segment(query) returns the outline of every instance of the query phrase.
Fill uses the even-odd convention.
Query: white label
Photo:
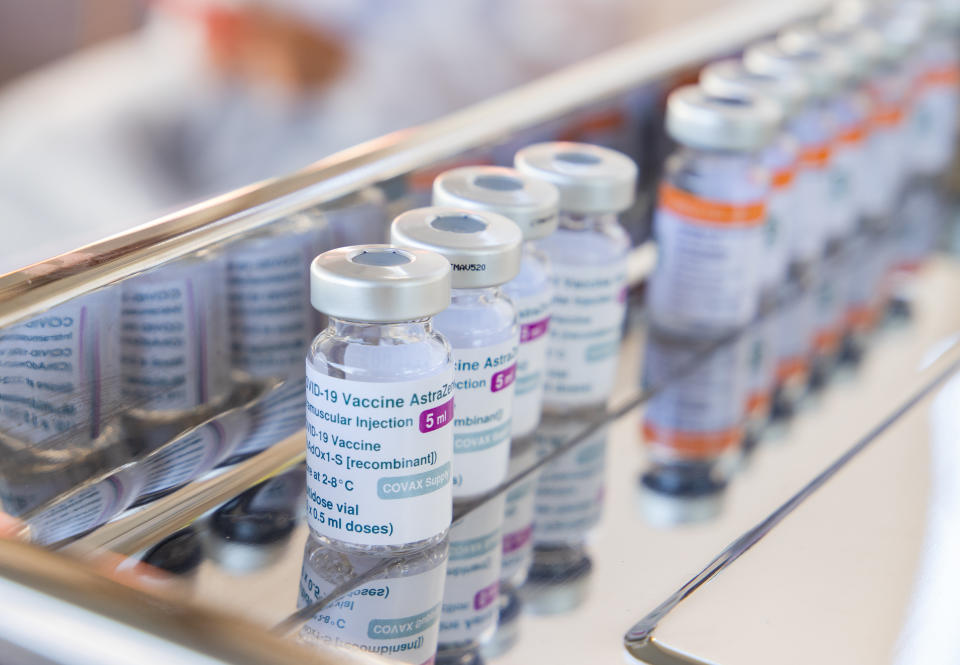
[[[197,263],[169,269],[169,274],[161,267],[156,274],[129,280],[122,287],[121,325],[121,366],[123,377],[123,396],[132,401],[132,406],[160,410],[184,410],[215,400],[229,391],[228,366],[225,358],[215,357],[216,350],[225,348],[226,313],[221,292],[222,263],[212,260],[208,263]]]
[[[890,212],[898,193],[903,171],[904,161],[901,150],[903,143],[901,126],[875,126],[868,136],[866,149],[868,169],[867,177],[871,184],[865,191],[863,202],[865,214],[876,217]]]
[[[815,297],[816,307],[814,331],[814,347],[821,352],[830,353],[835,352],[839,344],[844,320],[845,302],[845,297],[840,288],[843,276],[840,261],[833,259],[828,259],[823,262],[819,268],[815,281]]]
[[[57,436],[69,434],[73,443],[92,440],[99,436],[104,421],[115,415],[118,409],[115,370],[110,363],[109,340],[104,339],[103,320],[116,305],[109,298],[119,294],[113,290],[102,294],[96,294],[56,308],[25,323],[0,330],[0,416],[5,431],[27,441],[39,443]]]
[[[351,381],[324,375],[306,365],[307,423],[307,520],[313,531],[334,540],[364,545],[400,545],[434,537],[448,528],[451,521],[451,472],[454,404],[452,368],[437,374],[412,381],[385,383]]]
[[[543,398],[548,342],[548,332],[553,294],[552,289],[547,288],[537,295],[523,298],[513,298],[517,308],[520,331],[520,343],[517,361],[517,371],[512,422],[512,433],[515,438],[527,436],[533,432],[540,420]]]
[[[454,348],[453,353],[455,373],[454,441],[453,496],[459,498],[479,495],[494,488],[507,478],[511,425],[518,346],[516,338],[494,345],[475,348]]]
[[[335,646],[349,646],[414,665],[432,661],[436,648],[446,566],[442,563],[433,569],[403,577],[372,581],[344,595],[316,613],[300,630],[300,638],[306,642],[320,642]],[[324,597],[337,585],[324,579],[312,571],[305,560],[299,588],[298,608],[302,608]]]
[[[797,225],[793,184],[775,189],[771,192],[767,208],[767,219],[763,227],[763,248],[761,256],[761,284],[765,286],[778,285],[784,280],[789,262],[790,246],[790,237]]]
[[[188,483],[211,469],[220,461],[225,458],[244,435],[248,425],[248,419],[245,411],[233,411],[186,434],[166,446],[157,454],[149,457],[145,465],[145,485],[140,495],[146,495],[162,491]]]
[[[550,324],[544,402],[553,408],[582,407],[605,403],[613,388],[619,354],[622,325],[626,309],[626,262],[624,258],[602,266],[589,266],[554,263],[554,297]]]
[[[926,173],[935,173],[947,167],[954,153],[958,107],[958,89],[953,85],[936,85],[927,87],[917,100],[911,113],[909,126],[910,138],[910,156],[916,167]]]
[[[777,329],[779,334],[777,347],[778,367],[778,379],[782,381],[793,375],[806,372],[813,337],[816,308],[815,292],[811,287],[789,294],[788,300],[779,307],[777,315]]]
[[[727,330],[744,324],[755,315],[759,295],[760,277],[759,267],[763,238],[763,224],[749,226],[715,225],[691,222],[669,210],[659,208],[655,219],[658,248],[658,262],[649,284],[649,303],[651,316],[656,323],[667,329],[688,332],[700,330]]]
[[[128,506],[137,490],[136,476],[119,473],[78,492],[29,520],[32,541],[41,545],[51,544],[91,530],[104,524]]]
[[[765,409],[769,403],[769,399],[774,387],[776,366],[778,333],[777,317],[772,312],[761,320],[754,323],[746,333],[747,373],[746,401],[748,413]]]
[[[532,560],[534,509],[535,490],[539,475],[538,471],[529,474],[506,491],[505,497],[501,575],[501,580],[515,582],[517,578],[524,577]],[[511,459],[510,468],[511,477],[530,468],[537,462],[537,448],[531,444],[523,453]]]
[[[251,406],[248,411],[251,424],[248,437],[240,444],[233,454],[238,456],[259,452],[266,449],[300,430],[304,424],[304,379],[296,380],[290,378]]]
[[[797,261],[807,261],[817,259],[822,252],[828,227],[828,205],[830,186],[827,169],[802,166],[797,171],[794,183],[796,214],[797,223],[793,226],[795,233],[791,233],[791,256]]]
[[[535,516],[533,538],[535,544],[556,545],[582,542],[590,529],[599,522],[602,512],[605,483],[606,432],[602,430],[593,434],[543,467],[535,491]],[[577,420],[573,427],[566,423],[541,425],[536,434],[538,455],[542,458],[568,442],[585,424]]]
[[[856,179],[862,168],[862,151],[859,143],[855,144],[841,142],[836,147],[832,155],[828,172],[829,186],[829,196],[826,211],[829,216],[827,237],[844,237],[852,233],[855,229],[858,217],[859,205],[856,188]]]
[[[259,239],[230,251],[227,262],[227,277],[233,365],[255,377],[284,377],[299,373],[307,347],[314,335],[314,315],[309,300],[308,266],[320,244],[321,229],[312,232]]]
[[[457,644],[476,640],[497,623],[499,607],[498,599],[501,557],[502,526],[504,502],[502,493],[476,509],[451,530],[447,570],[440,624],[439,643],[444,644]]]

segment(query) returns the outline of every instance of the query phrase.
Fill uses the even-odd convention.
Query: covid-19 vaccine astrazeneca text
[[[559,196],[556,187],[547,182],[526,176],[512,169],[499,167],[463,167],[442,173],[433,184],[433,203],[501,214],[518,224],[523,234],[524,240],[520,271],[517,277],[503,285],[503,290],[513,301],[517,310],[520,335],[512,426],[513,439],[526,437],[533,433],[539,421],[542,408],[549,326],[553,295],[552,272],[548,257],[534,242],[548,236],[557,229],[557,209]]]
[[[377,245],[365,245],[327,251],[311,263],[311,299],[314,307],[329,316],[329,325],[312,343],[306,360],[307,520],[313,534],[322,542],[336,549],[386,553],[413,550],[441,541],[450,526],[454,403],[452,362],[449,343],[433,329],[433,316],[447,307],[450,300],[450,263],[433,252]]]
[[[411,210],[396,217],[391,228],[391,241],[395,246],[431,250],[444,256],[452,266],[452,292],[450,306],[435,317],[436,328],[448,339],[452,347],[455,371],[453,494],[455,500],[473,499],[497,487],[507,477],[519,337],[516,310],[513,303],[502,293],[501,286],[517,276],[521,259],[522,233],[515,223],[497,213],[471,212],[461,208],[438,206]]]
[[[660,330],[691,337],[719,337],[748,324],[756,316],[760,300],[761,271],[770,182],[769,172],[761,168],[761,155],[777,135],[782,115],[779,106],[761,97],[726,97],[711,95],[699,86],[685,86],[674,91],[668,99],[667,130],[680,147],[668,161],[660,191],[653,229],[658,245],[658,263],[649,285],[649,304],[652,323]]]
[[[565,412],[590,409],[605,404],[613,388],[619,354],[621,330],[626,308],[626,273],[629,238],[618,222],[618,214],[633,206],[638,169],[630,158],[614,150],[581,143],[552,142],[532,145],[519,151],[515,157],[515,166],[522,174],[551,182],[560,192],[559,230],[537,242],[549,257],[553,268],[554,298],[550,327],[544,401],[544,411]]]

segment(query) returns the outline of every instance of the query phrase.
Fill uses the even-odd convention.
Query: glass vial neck
[[[559,219],[559,227],[566,230],[581,231],[592,230],[617,225],[618,221],[618,214],[613,212],[607,213],[596,213],[587,215],[561,212]]]
[[[432,334],[433,318],[428,318],[398,322],[364,322],[341,319],[329,317],[328,329],[338,338],[359,343],[376,343],[380,340],[388,339],[400,342],[426,338]]]
[[[487,304],[499,298],[501,294],[500,287],[486,287],[482,288],[455,288],[451,290],[451,305],[472,306]]]

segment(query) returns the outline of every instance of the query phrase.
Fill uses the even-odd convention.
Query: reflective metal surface
[[[624,658],[624,632],[634,657],[665,663],[682,651],[695,660],[729,662],[772,657],[742,629],[770,619],[769,645],[799,641],[792,628],[832,596],[843,616],[868,608],[888,626],[886,641],[874,639],[873,663],[915,645],[930,587],[910,585],[915,567],[936,564],[918,545],[926,484],[939,502],[950,481],[926,470],[921,442],[932,441],[930,455],[949,455],[951,399],[926,395],[960,363],[960,312],[948,305],[960,295],[960,264],[946,251],[901,283],[875,332],[849,339],[837,368],[820,368],[796,409],[775,399],[772,420],[744,428],[741,411],[757,331],[814,293],[785,289],[751,326],[712,343],[667,337],[647,325],[643,281],[653,263],[648,218],[665,146],[661,111],[664,94],[687,74],[673,71],[725,53],[820,5],[798,1],[786,7],[741,2],[500,98],[324,160],[302,173],[242,190],[101,243],[0,278],[0,500],[19,521],[13,534],[68,556],[94,562],[108,552],[155,566],[157,594],[196,604],[208,613],[186,614],[203,627],[232,615],[250,623],[188,646],[218,662],[289,662],[285,646],[266,656],[278,636],[328,657],[330,647],[348,646],[413,662],[431,662],[430,640],[439,640],[438,662],[591,662]],[[639,202],[622,220],[631,236],[629,311],[614,398],[608,410],[547,416],[502,486],[468,506],[458,506],[452,534],[431,552],[388,559],[339,554],[310,539],[304,518],[304,349],[324,323],[309,305],[306,266],[315,253],[349,243],[382,241],[391,216],[426,202],[433,174],[454,163],[509,163],[517,146],[546,138],[581,139],[626,150],[642,166]],[[913,242],[925,260],[937,236],[958,237],[947,211],[955,207],[945,182],[930,181],[910,191],[931,194],[947,226],[918,225],[922,238],[883,235],[878,251]],[[27,581],[13,564],[3,575],[22,608],[45,590],[59,559],[42,558],[48,568]],[[59,663],[69,658],[5,627],[16,615],[0,620],[0,640]],[[848,282],[858,279],[857,258],[841,253],[815,268]],[[852,635],[831,642],[831,660],[864,660]],[[497,518],[510,510],[532,513],[534,523],[500,534]],[[61,579],[76,606],[100,598],[83,580]],[[896,478],[896,493],[849,482],[857,476]],[[824,652],[808,640],[788,657],[809,661]],[[888,595],[871,586],[891,569],[901,574]],[[514,573],[499,580],[488,573],[512,557]],[[946,538],[938,516],[931,511],[929,538]],[[931,431],[917,417],[930,407],[940,415]],[[174,631],[162,636],[168,646],[197,636]],[[822,564],[799,573],[797,552]],[[129,611],[148,628],[164,618]],[[0,555],[32,551],[0,542]],[[920,600],[903,620],[911,592]],[[250,638],[228,644],[231,631]]]

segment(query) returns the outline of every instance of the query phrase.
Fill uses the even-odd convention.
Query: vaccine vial
[[[433,205],[458,207],[471,210],[498,213],[517,223],[523,234],[524,241],[519,275],[502,286],[503,291],[514,303],[517,310],[520,335],[511,436],[515,439],[530,436],[539,422],[542,406],[550,314],[553,297],[552,272],[549,260],[544,252],[536,246],[536,241],[553,233],[557,227],[557,209],[559,197],[556,187],[547,182],[525,176],[513,169],[498,167],[464,167],[442,173],[433,183]]]
[[[443,541],[422,551],[408,554],[391,561],[387,569],[326,605],[310,618],[301,629],[298,638],[303,643],[355,648],[401,662],[416,665],[432,662],[436,651],[447,561],[447,542]],[[338,552],[309,537],[305,547],[297,604],[300,609],[326,598],[335,588],[361,576],[383,561],[381,557],[368,554]]]
[[[439,630],[437,664],[471,662],[479,653],[481,645],[492,637],[497,626],[504,499],[502,492],[479,505],[451,528],[449,552]]]
[[[708,94],[720,97],[753,99],[758,96],[778,105],[784,120],[777,135],[760,154],[760,159],[770,178],[766,221],[763,228],[763,244],[760,256],[760,311],[763,317],[749,328],[750,362],[748,400],[747,442],[756,440],[769,418],[773,401],[782,377],[783,384],[806,384],[806,358],[808,341],[812,336],[812,318],[794,317],[791,323],[800,329],[782,330],[782,313],[788,305],[787,285],[800,259],[794,249],[800,241],[795,236],[804,232],[797,215],[798,206],[794,184],[797,168],[799,143],[786,127],[791,117],[801,109],[809,93],[807,84],[801,78],[780,78],[748,71],[741,61],[732,59],[710,64],[701,71],[700,84]]]
[[[760,156],[778,133],[781,114],[778,106],[760,97],[715,97],[698,86],[684,86],[669,94],[666,124],[668,133],[680,146],[667,162],[659,193],[654,225],[659,257],[648,288],[650,318],[655,327],[680,335],[699,337],[719,337],[747,324],[757,315],[760,298],[760,269],[770,187],[769,174],[761,168]]]
[[[270,225],[252,236],[225,246],[227,289],[232,365],[243,381],[256,382],[271,379],[302,379],[303,359],[307,347],[318,331],[316,312],[310,307],[309,264],[320,252],[333,246],[326,220],[321,216],[299,214]]]
[[[432,317],[447,307],[450,300],[450,265],[443,257],[431,252],[378,245],[363,245],[324,252],[311,263],[311,303],[330,318],[328,326],[311,344],[306,360],[307,524],[319,541],[337,550],[393,553],[418,549],[437,543],[445,536],[451,521],[451,466],[453,447],[453,370],[449,343],[434,330]]]
[[[79,297],[31,319],[0,330],[0,382],[4,386],[0,398],[0,429],[10,445],[31,446],[69,439],[71,447],[90,445],[114,437],[120,409],[120,387],[116,348],[120,294],[118,288],[109,288]]]
[[[801,232],[797,234],[799,245],[794,249],[799,260],[795,277],[802,290],[812,290],[814,306],[813,336],[808,342],[809,350],[811,383],[817,383],[830,372],[838,356],[843,329],[844,291],[839,283],[843,273],[836,258],[838,231],[845,222],[837,221],[846,215],[845,203],[834,208],[834,198],[845,194],[848,180],[841,161],[839,169],[835,164],[834,153],[838,134],[833,103],[851,74],[849,65],[834,53],[816,49],[788,50],[776,41],[768,41],[749,48],[744,55],[744,64],[751,71],[781,78],[802,78],[811,92],[807,103],[787,121],[787,127],[800,144],[800,165],[795,180]]]
[[[229,371],[227,304],[223,297],[226,274],[225,261],[220,253],[202,252],[196,255],[161,267],[122,283],[120,358],[122,397],[130,406],[126,412],[127,424],[133,434],[151,447],[160,446],[187,429],[211,417],[224,407],[232,388]]]
[[[568,413],[572,410],[587,411],[605,404],[612,390],[617,368],[622,327],[626,308],[626,269],[629,237],[618,222],[618,214],[630,208],[635,198],[637,167],[630,158],[616,151],[583,143],[551,142],[531,145],[517,152],[514,167],[524,175],[553,183],[560,192],[560,214],[558,230],[537,243],[548,256],[553,268],[554,299],[551,316],[543,407],[546,412]]]
[[[517,276],[520,269],[522,233],[515,223],[499,214],[439,206],[411,210],[396,217],[391,228],[391,241],[395,246],[433,251],[447,259],[452,266],[450,306],[435,316],[435,325],[452,346],[455,375],[455,403],[453,425],[453,498],[457,501],[473,499],[495,488],[507,478],[519,337],[515,305],[503,294],[501,286]]]

